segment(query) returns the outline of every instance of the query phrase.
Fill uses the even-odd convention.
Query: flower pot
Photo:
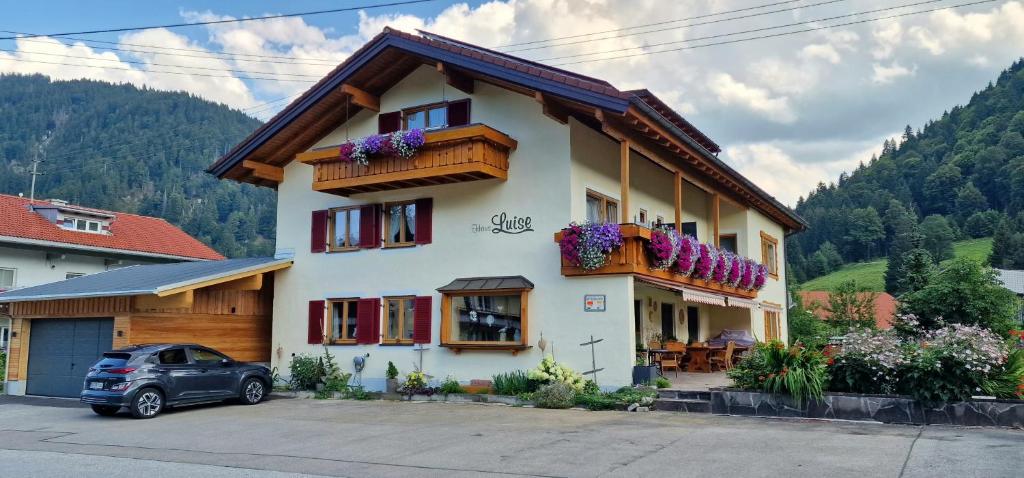
[[[397,379],[386,379],[386,392],[390,394],[397,393],[399,383]]]
[[[654,365],[646,365],[642,366],[634,366],[633,369],[632,376],[634,385],[645,385],[652,384],[658,376],[658,367]]]

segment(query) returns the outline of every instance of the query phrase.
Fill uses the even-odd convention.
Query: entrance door
[[[31,322],[31,336],[29,344],[29,356],[26,394],[63,397],[78,397],[81,393],[86,373],[104,352],[110,351],[112,347],[113,319],[36,319]]]
[[[665,340],[675,336],[674,321],[674,308],[673,304],[665,303],[661,303],[661,310],[662,335]]]
[[[687,306],[687,327],[689,339],[691,343],[699,340],[699,308],[694,306]]]
[[[634,328],[635,340],[637,344],[643,344],[646,346],[645,338],[643,337],[642,316],[642,301],[638,300],[634,300]]]

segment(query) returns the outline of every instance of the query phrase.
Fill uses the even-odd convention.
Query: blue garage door
[[[26,393],[33,395],[64,397],[78,397],[82,389],[84,378],[89,368],[97,361],[101,354],[110,350],[112,346],[113,319],[32,319],[29,340],[29,356]]]

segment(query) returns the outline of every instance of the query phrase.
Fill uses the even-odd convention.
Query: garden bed
[[[820,401],[811,400],[801,403],[788,395],[774,394],[756,391],[724,388],[711,390],[711,412],[715,414],[728,415],[833,419],[916,425],[936,424],[966,426],[994,426],[1024,428],[1024,400],[974,399],[970,401],[928,406],[910,397],[895,395],[867,395],[843,393],[825,393]]]

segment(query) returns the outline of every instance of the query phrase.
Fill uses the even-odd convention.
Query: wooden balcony
[[[507,179],[509,153],[516,148],[517,142],[503,133],[483,124],[475,124],[425,132],[425,143],[410,159],[398,156],[376,157],[370,158],[368,166],[341,160],[338,146],[298,154],[295,158],[302,162],[314,165],[315,170],[312,188],[317,191],[326,192],[346,196],[353,194],[488,179]]]
[[[561,274],[566,277],[593,276],[617,274],[629,274],[672,283],[676,285],[740,298],[755,299],[758,291],[749,291],[700,279],[684,276],[669,270],[655,270],[650,265],[651,261],[647,251],[647,244],[651,237],[651,229],[635,224],[622,224],[623,245],[611,254],[605,267],[592,271],[586,271],[581,268],[572,266],[563,258],[561,262]],[[555,243],[559,242],[563,233],[559,231],[554,235]]]

